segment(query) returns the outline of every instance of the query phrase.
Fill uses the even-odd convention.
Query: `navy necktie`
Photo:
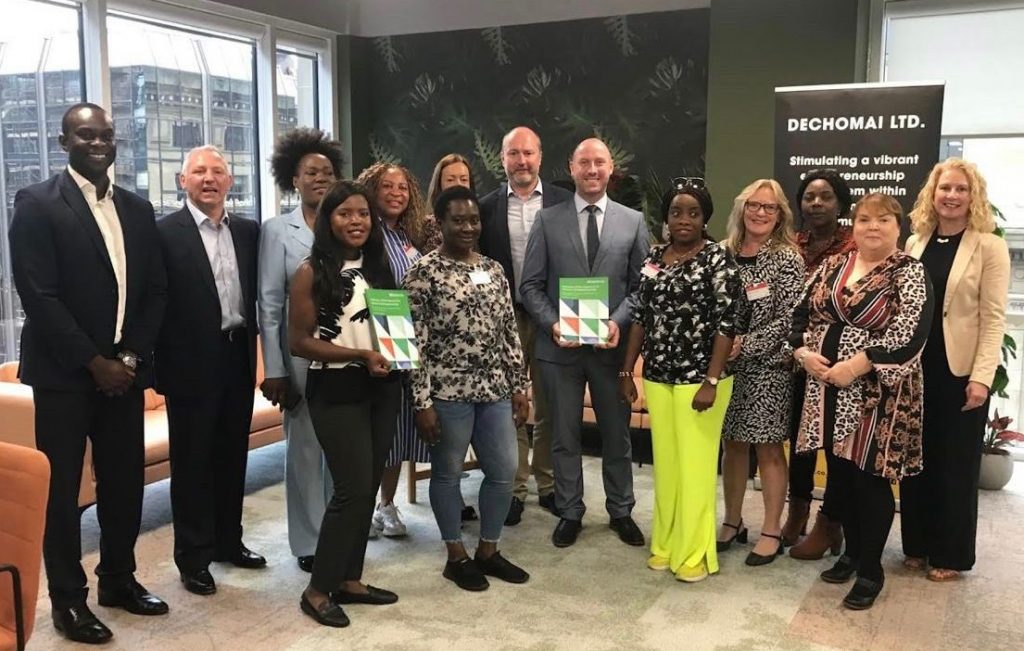
[[[586,232],[587,236],[587,261],[592,272],[600,243],[596,215],[599,208],[595,205],[588,205],[585,210],[588,212],[587,228]]]

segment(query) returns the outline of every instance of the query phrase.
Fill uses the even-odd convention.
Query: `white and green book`
[[[559,278],[559,317],[560,337],[562,341],[583,344],[603,344],[609,341],[609,316],[608,277],[583,277],[579,278]]]
[[[421,366],[420,357],[412,320],[407,290],[389,290],[367,289],[365,293],[365,300],[370,313],[375,347],[391,364],[391,368],[400,370],[417,369]]]

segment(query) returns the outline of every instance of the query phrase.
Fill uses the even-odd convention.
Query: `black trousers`
[[[344,581],[361,579],[368,535],[376,496],[386,461],[396,434],[402,383],[396,380],[387,382],[371,380],[372,388],[360,402],[337,403],[325,390],[316,389],[315,371],[310,371],[309,411],[316,435],[322,447],[333,482],[333,494],[323,517],[315,555],[311,584],[318,591],[328,593],[338,590]],[[329,370],[318,373],[333,373]]]
[[[971,569],[975,562],[978,507],[978,486],[983,436],[990,401],[973,410],[962,412],[968,378],[958,378],[949,373],[947,366],[944,374],[928,373],[924,397],[923,452],[924,469],[920,474],[900,481],[902,549],[907,556],[925,558],[934,567],[963,571]]]
[[[848,490],[842,494],[841,500],[836,496],[837,506],[845,514],[843,525],[846,542],[845,554],[856,562],[858,576],[878,581],[884,581],[881,559],[895,514],[895,501],[892,491],[892,484],[888,479],[863,471],[852,462],[844,459],[838,459],[829,469],[829,484],[836,477]]]
[[[107,397],[98,392],[72,392],[34,389],[36,446],[48,457],[51,472],[43,550],[50,597],[54,607],[63,608],[84,602],[87,595],[87,578],[81,564],[81,534],[78,498],[87,438],[91,441],[97,496],[97,516],[101,531],[100,562],[96,569],[101,587],[114,588],[130,581],[136,568],[134,549],[140,526],[144,480],[144,402],[142,389],[134,388],[121,397]]]
[[[215,390],[197,395],[166,395],[169,430],[171,497],[174,532],[174,560],[181,573],[191,573],[206,568],[215,559],[232,557],[238,553],[242,535],[241,518],[250,429],[253,409],[254,389],[249,372],[248,343],[246,335],[236,336],[223,339],[220,363],[210,363],[210,372],[216,374]]]
[[[813,493],[817,458],[817,453],[799,454],[795,453],[805,395],[806,374],[802,372],[794,374],[793,401],[790,426],[789,495],[791,499],[796,498],[811,501]],[[842,506],[847,500],[847,494],[851,488],[841,481],[844,476],[841,470],[837,473],[834,467],[842,461],[832,453],[831,438],[832,425],[826,423],[826,436],[828,440],[824,446],[827,469],[827,480],[821,510],[833,522],[843,522]]]

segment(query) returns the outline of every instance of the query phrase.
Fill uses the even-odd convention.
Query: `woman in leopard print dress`
[[[845,583],[856,572],[858,579],[842,603],[850,609],[870,608],[885,582],[880,560],[896,509],[890,483],[921,472],[923,385],[920,356],[928,335],[933,309],[933,291],[922,263],[897,249],[902,211],[896,199],[873,192],[859,201],[854,210],[855,251],[827,259],[810,280],[795,313],[788,343],[794,348],[793,357],[809,373],[797,447],[798,453],[828,447],[839,460],[834,469],[849,488],[843,508],[846,549],[834,567],[820,574],[823,581]]]

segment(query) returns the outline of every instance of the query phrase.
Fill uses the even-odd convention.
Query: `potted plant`
[[[1014,420],[1007,416],[1000,416],[996,408],[994,418],[988,421],[988,428],[983,444],[979,482],[979,487],[988,490],[998,490],[1003,488],[1009,481],[1013,474],[1014,462],[1012,457],[1006,447],[1012,442],[1019,442],[1024,441],[1024,434],[1007,429]]]

